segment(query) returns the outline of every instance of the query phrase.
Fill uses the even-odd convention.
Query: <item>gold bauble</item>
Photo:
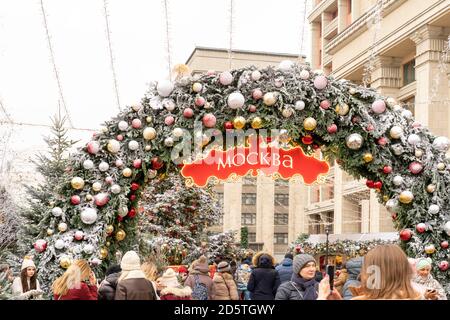
[[[113,233],[114,229],[113,225],[107,225],[107,226],[105,230],[107,234],[108,235],[109,235]]]
[[[47,229],[47,234],[48,236],[52,236],[54,232],[54,230],[52,229]]]
[[[151,150],[151,146],[150,145],[146,145],[145,147],[145,151],[150,151]]]
[[[311,131],[315,129],[317,125],[317,121],[313,118],[312,117],[308,117],[303,121],[303,125],[306,131]]]
[[[145,140],[153,140],[156,136],[156,130],[152,127],[146,127],[143,132],[143,136]]]
[[[88,194],[86,196],[86,200],[89,201],[91,201],[93,199],[92,195]]]
[[[71,259],[68,257],[62,257],[60,260],[60,266],[65,269],[67,269],[71,264]]]
[[[126,233],[122,230],[118,230],[115,236],[115,237],[117,241],[121,241],[125,239],[126,235]]]
[[[233,124],[234,128],[239,129],[241,129],[245,127],[246,121],[244,117],[240,116],[236,117],[233,121]]]
[[[373,155],[370,153],[365,153],[363,156],[363,158],[364,162],[368,163],[372,161],[373,159]]]
[[[437,169],[441,171],[444,170],[445,170],[446,166],[444,163],[438,163],[437,165]]]
[[[83,179],[79,177],[75,177],[71,180],[71,184],[72,188],[73,188],[77,190],[83,189],[85,183]]]
[[[146,118],[146,122],[149,123],[151,123],[153,119],[151,116],[147,116]]]
[[[100,255],[101,259],[105,259],[108,255],[108,249],[104,248],[101,248],[100,251]]]
[[[435,253],[436,250],[434,245],[428,245],[425,247],[425,251],[427,254],[431,254]]]
[[[388,195],[384,195],[383,197],[383,201],[386,202],[389,200],[389,196]]]
[[[108,247],[112,244],[108,241],[106,243],[107,248]]]
[[[428,193],[432,193],[435,192],[436,188],[436,185],[432,184],[429,184],[426,188],[426,189]]]
[[[268,106],[273,106],[277,101],[277,94],[273,92],[269,92],[265,94],[264,93],[263,100],[264,104]]]
[[[257,117],[253,118],[253,119],[251,123],[252,128],[254,129],[258,129],[262,127],[262,119],[260,117]]]
[[[124,177],[131,177],[132,174],[132,170],[129,168],[125,168],[122,173]]]
[[[412,193],[413,192],[408,191],[404,191],[400,193],[399,197],[399,201],[404,204],[408,204],[411,203],[414,197]]]
[[[342,104],[338,104],[335,109],[336,113],[337,113],[342,116],[344,116],[348,114],[349,110],[349,106],[347,104],[343,103]]]

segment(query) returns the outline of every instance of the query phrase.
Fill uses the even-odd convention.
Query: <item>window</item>
[[[288,244],[288,234],[286,233],[275,233],[274,236],[274,244]]]
[[[248,240],[249,244],[251,242],[256,242],[256,233],[248,233]]]
[[[242,204],[245,205],[256,205],[256,193],[243,193],[242,196]]]
[[[275,194],[275,205],[278,206],[288,206],[289,204],[289,194]]]
[[[241,224],[244,225],[256,225],[256,213],[242,213],[241,218]]]
[[[404,86],[409,84],[415,81],[415,60],[411,60],[411,61],[403,65],[403,84]]]
[[[280,213],[276,213],[274,217],[274,224],[277,225],[287,225],[289,220],[288,215],[289,214]]]

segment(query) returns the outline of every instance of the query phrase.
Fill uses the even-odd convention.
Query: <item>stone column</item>
[[[375,69],[373,71],[371,75],[371,87],[378,91],[381,94],[390,97],[394,97],[398,96],[399,89],[402,87],[402,74],[401,76],[402,69],[401,58],[385,56],[378,56],[375,58],[374,65]]]
[[[375,190],[371,189],[370,192],[370,232],[372,233],[376,233],[380,232],[380,205],[378,201],[377,195]]]
[[[262,176],[258,176],[257,181],[257,214],[256,242],[263,242],[264,246],[263,249],[273,255],[274,249],[274,195],[275,187],[274,182],[271,177]]]
[[[439,79],[439,59],[447,40],[450,32],[450,28],[441,27],[426,25],[415,33],[411,38],[416,44],[415,74],[417,91],[415,99],[415,118],[424,125],[428,126],[435,135],[441,135],[448,136],[450,132],[449,124],[450,114],[448,110],[448,105],[439,102],[448,99],[448,82],[441,78]],[[435,82],[438,78],[438,83]]]
[[[341,33],[347,26],[347,17],[349,9],[349,4],[347,0],[338,0],[338,33]]]
[[[307,219],[304,208],[305,208],[307,199],[307,187],[303,184],[299,178],[295,178],[290,180],[289,185],[289,218],[288,241],[289,243],[293,241],[297,238],[300,233],[308,233],[307,223]]]
[[[343,211],[342,213],[343,203],[342,199],[343,197],[343,182],[342,171],[336,163],[334,166],[334,224],[334,234],[341,234],[343,225]]]
[[[224,231],[233,230],[237,231],[236,241],[240,241],[241,216],[242,206],[242,182],[243,181],[239,180],[235,182],[230,182],[224,183],[224,206],[223,227]]]
[[[370,200],[362,200],[361,203],[361,233],[369,233],[370,212]]]
[[[351,13],[352,23],[357,20],[360,16],[360,1],[362,0],[351,0]]]
[[[321,48],[320,27],[320,23],[316,22],[312,22],[311,25],[311,65],[312,69],[318,69],[321,64],[321,62],[319,56],[319,52]]]

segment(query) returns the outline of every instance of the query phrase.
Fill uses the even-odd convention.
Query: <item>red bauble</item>
[[[71,197],[71,202],[73,205],[77,205],[80,204],[81,200],[80,196],[76,195],[75,195]]]
[[[105,193],[100,193],[95,196],[94,199],[96,206],[101,206],[99,207],[106,205],[109,201],[109,195]]]
[[[441,261],[439,264],[439,268],[441,271],[445,271],[449,268],[449,264],[448,261]]]
[[[203,97],[197,97],[194,102],[196,106],[201,107],[205,105],[206,101]]]
[[[136,213],[136,210],[133,208],[132,207],[129,211],[129,212],[127,216],[130,218],[131,218],[135,217]]]
[[[316,150],[320,148],[320,146],[316,144],[314,144],[313,147],[314,150]]]
[[[412,234],[411,230],[407,229],[403,229],[405,230],[400,231],[399,236],[400,234],[400,239],[403,241],[409,241],[411,239],[412,235]]]
[[[46,250],[47,246],[47,242],[41,238],[34,243],[34,248],[36,251],[36,252],[40,253]]]
[[[131,185],[131,190],[135,191],[139,189],[139,187],[140,187],[138,183],[133,182]]]
[[[256,112],[257,109],[255,105],[249,105],[248,110],[248,111],[253,113]]]
[[[370,180],[367,180],[366,182],[366,186],[369,188],[374,188],[374,181]]]
[[[191,108],[186,108],[185,110],[184,108],[183,115],[186,118],[190,118],[192,117],[194,112],[193,111]]]
[[[327,132],[331,134],[332,134],[336,133],[338,128],[336,124],[332,124],[327,128]]]
[[[447,249],[449,246],[449,242],[447,241],[442,241],[440,245],[442,247],[440,248]]]
[[[234,128],[233,123],[229,121],[227,121],[226,123],[225,121],[224,127],[226,130],[230,130]]]
[[[302,142],[307,145],[309,145],[313,143],[313,139],[312,136],[308,135],[303,137],[302,138]]]
[[[133,167],[137,169],[141,168],[142,162],[142,160],[140,159],[135,159],[133,162]]]
[[[79,241],[83,240],[84,236],[84,233],[81,231],[79,230],[75,232],[74,237],[75,239]]]
[[[152,167],[154,170],[158,170],[162,168],[164,164],[164,162],[158,157],[153,157],[151,161]]]
[[[213,114],[209,113],[207,114],[205,114],[202,119],[203,125],[208,128],[213,128],[216,124],[216,118]]]
[[[374,186],[372,186],[376,189],[381,189],[382,187],[382,182],[380,181],[376,181],[378,182],[374,182]]]
[[[420,233],[424,233],[426,230],[426,224],[424,223],[420,223],[416,225],[416,230]]]
[[[378,144],[382,146],[386,145],[388,141],[386,137],[380,137],[377,141]]]
[[[299,253],[300,253],[302,248],[300,247],[302,246],[298,245],[295,247],[296,252]]]
[[[136,195],[130,195],[130,199],[131,201],[135,201],[136,199]]]
[[[416,161],[415,161],[411,163],[408,168],[409,168],[409,171],[413,174],[419,174],[423,169],[423,165],[420,163]]]
[[[392,172],[392,167],[390,166],[384,166],[383,171],[385,174],[388,174]]]
[[[366,130],[369,131],[369,132],[374,130],[375,129],[373,125],[372,124],[368,124],[370,125],[367,125]]]
[[[118,216],[117,219],[119,222],[123,221],[123,217],[122,216]]]
[[[329,109],[331,105],[329,101],[328,100],[324,100],[320,102],[320,107],[325,110]]]

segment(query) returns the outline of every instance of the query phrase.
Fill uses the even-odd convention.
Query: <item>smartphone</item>
[[[326,273],[327,273],[329,277],[330,288],[331,292],[333,290],[334,282],[334,274],[335,269],[334,265],[327,265],[326,268]]]

